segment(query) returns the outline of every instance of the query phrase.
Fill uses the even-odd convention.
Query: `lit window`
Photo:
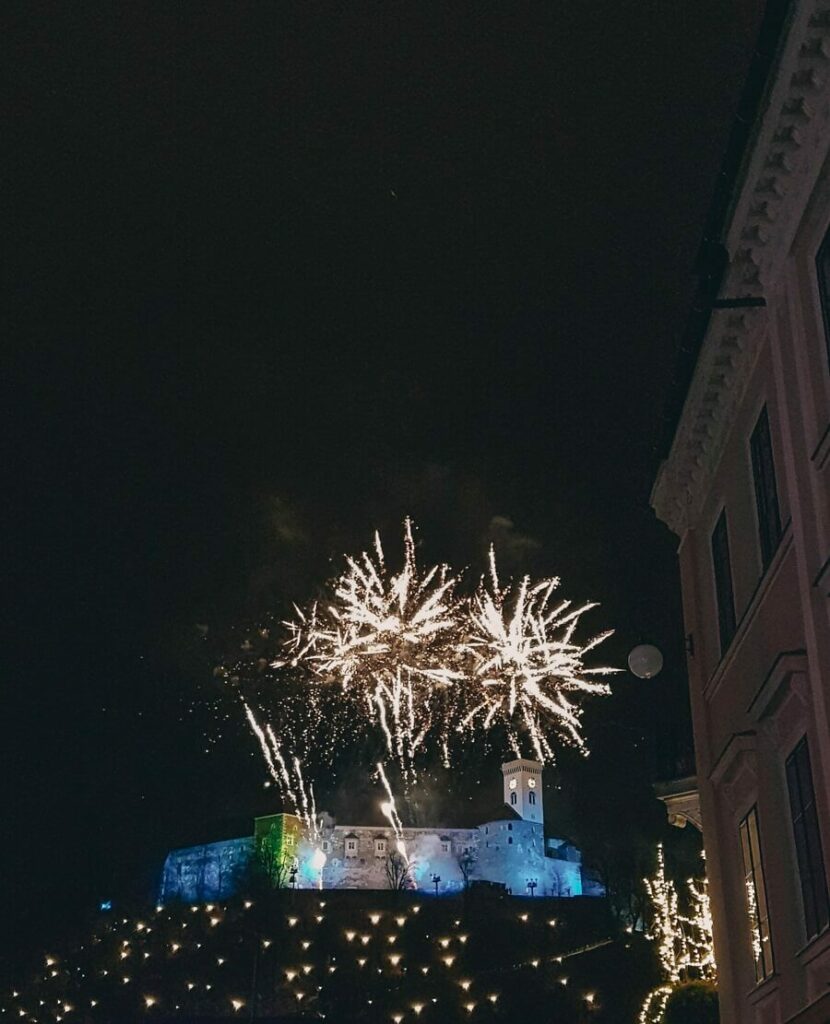
[[[720,514],[711,538],[711,547],[717,606],[721,654],[725,653],[735,633],[736,623],[726,513],[725,508]]]
[[[766,569],[775,553],[781,534],[781,525],[768,412],[766,406],[762,411],[751,437],[750,446],[762,565]]]
[[[746,897],[756,981],[760,981],[768,977],[774,970],[765,882],[761,854],[757,810],[754,806],[740,824],[739,830],[743,863]]]
[[[795,842],[798,871],[801,889],[806,935],[808,940],[816,936],[827,926],[830,919],[830,905],[818,821],[808,745],[804,736],[786,761],[786,771],[789,793],[792,824]]]

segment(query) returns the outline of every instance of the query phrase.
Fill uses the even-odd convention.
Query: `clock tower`
[[[542,765],[538,762],[521,758],[504,763],[501,767],[504,783],[504,802],[524,820],[543,824]]]

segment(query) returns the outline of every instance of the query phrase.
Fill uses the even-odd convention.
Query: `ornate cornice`
[[[796,232],[825,163],[830,143],[830,1],[796,3],[796,6],[747,154],[723,235],[730,262],[719,291],[720,299],[762,298],[774,302],[776,286]],[[766,328],[765,308],[715,309],[712,313],[670,452],[658,471],[650,501],[656,513],[679,537],[696,524],[759,354]]]

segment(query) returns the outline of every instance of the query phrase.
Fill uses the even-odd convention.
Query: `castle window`
[[[535,805],[536,801],[536,796],[535,792],[531,791],[528,795],[528,800],[529,804]]]
[[[510,796],[510,800],[511,804],[515,806],[517,802],[517,796],[515,792],[511,792]]]
[[[345,849],[346,855],[353,856],[357,854],[357,849],[358,843],[356,838],[350,838],[345,840]]]
[[[384,838],[380,838],[375,840],[375,851],[376,855],[384,855],[387,851],[387,840]]]
[[[511,836],[512,837],[508,837],[508,843],[511,844],[513,843],[513,837]]]
[[[441,841],[441,851],[446,854],[450,853],[451,847],[451,843],[448,841]]]
[[[331,849],[331,842],[328,840],[322,840],[321,844],[321,848],[324,853],[329,853]]]
[[[508,823],[508,831],[512,831],[513,826],[512,823]]]

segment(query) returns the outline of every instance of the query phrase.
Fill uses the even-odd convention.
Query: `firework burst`
[[[404,521],[404,559],[399,572],[389,570],[378,534],[372,550],[346,559],[344,571],[330,582],[322,599],[296,611],[280,639],[269,629],[259,631],[260,647],[247,640],[242,650],[247,659],[221,672],[233,686],[246,689],[245,711],[276,784],[304,818],[300,762],[313,776],[326,763],[334,774],[343,749],[364,747],[370,764],[383,746],[387,763],[396,766],[407,798],[423,765],[438,758],[447,766],[474,741],[490,742],[501,733],[516,756],[531,755],[543,762],[553,760],[556,747],[565,742],[587,753],[581,729],[581,699],[610,692],[600,677],[615,670],[586,667],[585,657],[610,634],[603,633],[582,644],[576,636],[582,615],[595,606],[553,599],[559,583],[555,577],[535,582],[526,577],[514,585],[500,584],[494,553],[490,552],[490,571],[470,597],[459,594],[461,578],[446,565],[418,566],[411,522]]]
[[[610,668],[585,668],[583,657],[611,634],[601,633],[583,645],[576,642],[575,633],[582,615],[596,605],[589,603],[573,609],[570,601],[550,601],[559,584],[558,578],[549,578],[534,584],[525,576],[515,588],[500,585],[494,551],[490,551],[490,578],[484,578],[467,608],[467,630],[462,646],[470,661],[472,707],[464,714],[457,728],[462,731],[479,725],[486,733],[496,722],[504,725],[515,756],[522,756],[522,737],[526,737],[540,762],[553,759],[552,734],[587,753],[581,730],[581,708],[571,695],[608,694],[610,687],[594,678],[615,672]]]
[[[404,523],[404,563],[399,573],[388,571],[379,535],[375,535],[374,551],[346,561],[346,570],[330,584],[330,595],[307,610],[296,609],[296,618],[287,624],[289,631],[284,658],[273,663],[273,667],[303,668],[315,683],[339,687],[344,705],[357,705],[381,728],[389,755],[396,760],[406,782],[412,782],[416,757],[435,727],[443,736],[446,719],[447,691],[466,679],[461,664],[459,603],[455,596],[458,580],[444,564],[422,570],[417,564],[411,521]]]

